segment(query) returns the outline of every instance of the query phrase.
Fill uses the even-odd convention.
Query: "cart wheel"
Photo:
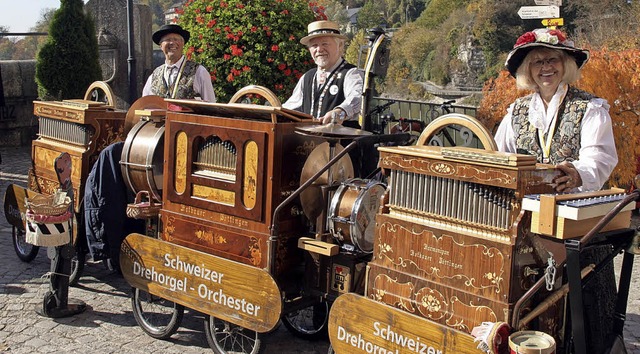
[[[39,251],[39,246],[35,246],[26,242],[26,233],[22,230],[16,227],[12,227],[12,237],[14,249],[19,259],[24,262],[31,262],[37,255]]]
[[[205,335],[210,346],[215,353],[221,354],[234,353],[257,354],[262,352],[261,343],[261,334],[257,332],[244,328],[211,316],[205,316],[204,324],[205,328]]]
[[[76,286],[84,270],[86,259],[86,251],[81,247],[77,246],[75,249],[75,254],[71,260],[71,273],[69,279],[69,286]]]
[[[323,302],[315,304],[303,309],[289,313],[283,316],[282,321],[286,328],[294,335],[300,338],[308,340],[316,340],[322,338],[326,338],[327,334],[327,327],[329,311],[329,306],[327,302]]]
[[[171,336],[180,326],[184,311],[184,307],[180,305],[148,293],[146,291],[135,288],[133,290],[132,303],[133,313],[136,321],[141,328],[150,336],[157,339],[165,339]]]

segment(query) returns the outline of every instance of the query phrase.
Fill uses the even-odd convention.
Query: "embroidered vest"
[[[564,102],[560,106],[561,112],[558,112],[555,133],[552,140],[549,156],[549,163],[553,164],[557,164],[566,160],[572,161],[578,158],[580,148],[581,122],[589,102],[594,96],[584,91],[569,86]],[[529,95],[515,100],[512,116],[512,123],[513,129],[516,135],[516,144],[519,152],[537,156],[537,161],[542,163],[543,155],[538,136],[537,129],[529,123],[528,116],[529,106],[533,95]]]
[[[302,108],[304,113],[310,114],[312,110],[312,103],[316,106],[313,110],[315,117],[320,117],[344,101],[345,97],[344,88],[345,77],[347,72],[356,66],[345,62],[340,70],[336,69],[332,76],[333,80],[330,78],[326,81],[331,84],[325,91],[324,98],[320,100],[320,95],[324,88],[323,86],[314,89],[314,78],[318,68],[311,69],[304,74],[304,87]],[[322,107],[317,107],[320,101]],[[311,97],[315,94],[316,97]]]
[[[165,81],[163,75],[166,65],[165,63],[155,69],[152,74],[152,88],[151,90],[153,94],[163,97],[185,99],[192,99],[200,96],[195,91],[193,86],[195,77],[196,69],[198,64],[192,61],[185,60],[184,65],[180,79],[177,84],[178,88],[176,92],[175,97],[171,97],[174,88],[170,88]]]

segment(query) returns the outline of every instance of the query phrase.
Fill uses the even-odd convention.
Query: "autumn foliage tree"
[[[640,148],[637,140],[640,135],[639,117],[640,113],[639,89],[640,79],[640,50],[636,49],[631,50],[613,51],[607,49],[591,50],[591,58],[582,71],[582,78],[577,82],[576,86],[607,100],[610,106],[609,112],[612,119],[616,145],[619,161],[609,180],[610,186],[630,187],[637,170],[638,164],[637,160],[640,155]],[[496,79],[489,80],[485,85],[483,91],[484,96],[477,112],[477,118],[490,130],[494,132],[506,112],[509,105],[518,97],[528,94],[529,92],[516,89],[515,81],[506,71],[502,71]]]
[[[272,90],[282,102],[289,97],[297,81],[313,65],[308,50],[298,41],[307,34],[307,24],[318,19],[325,19],[324,8],[313,2],[294,0],[223,0],[219,1],[201,0],[188,0],[180,12],[179,24],[192,33],[186,48],[187,57],[205,66],[210,72],[215,92],[219,102],[227,102],[240,89],[249,85],[260,85]]]

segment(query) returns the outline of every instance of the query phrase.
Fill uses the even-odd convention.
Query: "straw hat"
[[[160,46],[160,41],[164,36],[168,34],[173,33],[177,34],[183,37],[185,43],[189,41],[190,35],[190,31],[184,30],[181,26],[173,24],[168,24],[161,27],[157,31],[153,33],[152,38],[153,42]]]
[[[336,22],[323,20],[321,21],[314,21],[308,25],[308,35],[300,39],[300,41],[303,45],[308,46],[310,40],[317,37],[326,36],[335,37],[343,39],[347,39],[347,37],[341,34],[339,26]]]
[[[578,68],[580,68],[589,60],[589,51],[575,47],[573,42],[567,39],[564,33],[558,30],[552,30],[545,28],[543,29],[538,29],[525,33],[518,38],[514,47],[508,55],[505,64],[506,68],[514,77],[519,67],[528,53],[533,49],[539,47],[544,47],[554,49],[564,50],[575,59]]]

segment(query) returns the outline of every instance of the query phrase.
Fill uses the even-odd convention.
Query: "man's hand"
[[[565,192],[578,187],[582,186],[582,181],[580,175],[577,170],[572,163],[565,161],[561,163],[556,165],[555,168],[561,171],[563,174],[555,178],[552,182],[556,184],[555,190],[558,192]]]
[[[324,116],[318,118],[318,121],[321,121],[322,124],[327,124],[332,122],[334,114],[335,114],[336,119],[335,120],[336,124],[342,124],[346,117],[346,113],[340,108],[337,108],[327,112]]]

